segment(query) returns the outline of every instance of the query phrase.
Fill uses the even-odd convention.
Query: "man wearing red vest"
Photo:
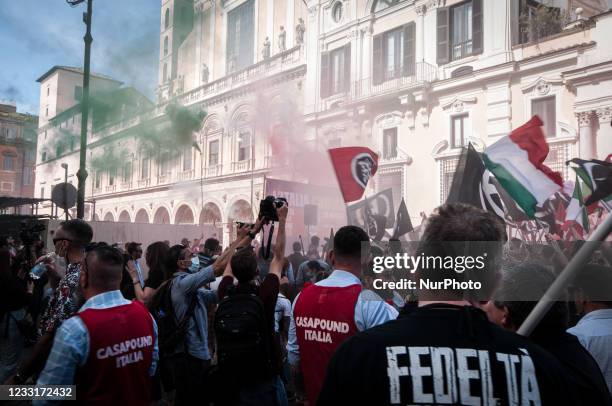
[[[64,322],[57,331],[52,350],[44,369],[37,382],[38,385],[76,385],[77,400],[90,404],[115,404],[146,405],[150,404],[150,376],[154,374],[158,357],[157,338],[157,328],[152,316],[141,302],[125,300],[119,290],[122,274],[122,256],[119,251],[105,244],[99,244],[86,253],[81,265],[80,288],[86,301],[77,314]]]
[[[360,278],[362,273],[362,247],[369,252],[369,237],[361,228],[354,226],[345,226],[338,230],[333,239],[333,250],[328,254],[334,271],[328,278],[307,287],[297,296],[294,302],[287,347],[289,361],[294,368],[300,368],[302,373],[309,403],[315,405],[324,380],[326,368],[334,350],[345,340],[356,333],[396,318],[398,314],[396,310],[383,301],[376,293],[363,289]]]

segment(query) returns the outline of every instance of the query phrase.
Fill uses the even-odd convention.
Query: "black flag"
[[[602,161],[594,159],[588,161],[577,158],[575,158],[567,162],[568,166],[570,162],[579,166],[574,168],[577,174],[587,185],[592,190],[592,194],[584,201],[585,206],[588,206],[593,203],[600,200],[606,200],[612,193],[612,163],[606,161]]]
[[[514,201],[501,186],[497,180],[486,168],[479,154],[470,143],[467,148],[463,149],[453,177],[453,180],[446,203],[459,202],[470,204],[493,213],[505,220],[507,218],[513,221],[518,221],[527,220],[528,218],[517,205]]]
[[[396,217],[396,221],[391,239],[396,239],[405,234],[414,231],[408,211],[404,199],[402,198]]]

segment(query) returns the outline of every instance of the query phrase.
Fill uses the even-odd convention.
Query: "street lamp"
[[[62,163],[61,166],[64,170],[64,175],[65,182],[63,190],[63,194],[64,204],[66,206],[65,211],[65,217],[66,221],[68,221],[68,217],[67,198],[67,186],[68,180],[67,182],[68,176],[68,166],[66,163]]]
[[[79,169],[77,172],[78,183],[77,202],[77,218],[83,219],[84,215],[84,207],[86,180],[88,175],[86,169],[86,158],[87,138],[89,103],[90,56],[91,44],[93,40],[91,33],[92,11],[92,6],[93,0],[65,0],[72,8],[86,1],[87,1],[87,12],[83,14],[83,20],[86,25],[86,33],[84,37],[85,48],[84,59],[83,91],[81,103],[81,113],[82,117],[81,124],[80,154]]]

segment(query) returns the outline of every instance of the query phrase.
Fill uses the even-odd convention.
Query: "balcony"
[[[425,62],[416,63],[412,74],[401,76],[392,72],[385,72],[386,79],[379,83],[374,83],[372,78],[366,78],[352,83],[350,98],[354,101],[369,97],[400,92],[405,90],[423,86],[436,80],[437,78],[437,67]]]
[[[177,96],[175,98],[179,104],[186,105],[194,103],[203,99],[234,89],[263,78],[269,77],[299,66],[305,63],[303,56],[303,47],[297,46],[280,53],[276,54],[265,60],[256,63],[245,68],[231,73],[219,79]]]
[[[108,193],[112,193],[116,191],[116,185],[114,184],[112,185],[107,185],[105,188],[105,192]]]
[[[132,188],[132,182],[130,181],[125,181],[120,184],[121,191],[122,190],[131,190]]]
[[[186,181],[194,179],[195,175],[195,170],[191,169],[193,170],[186,170],[178,173],[177,177],[177,181]]]
[[[252,166],[252,161],[253,160],[250,159],[241,161],[233,162],[232,165],[232,171],[235,173],[243,172],[251,170]]]
[[[208,178],[208,177],[212,177],[219,176],[222,174],[222,167],[221,163],[216,165],[212,165],[205,168],[204,169],[204,176]]]
[[[138,180],[137,184],[138,188],[142,188],[149,187],[151,184],[151,179],[149,178],[145,178],[147,179],[142,179]]]
[[[171,179],[171,173],[164,173],[157,176],[157,184],[159,185],[169,183]]]

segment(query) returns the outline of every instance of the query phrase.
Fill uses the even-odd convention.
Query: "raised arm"
[[[252,228],[248,225],[237,226],[237,237],[235,241],[231,243],[227,250],[225,250],[213,264],[213,268],[215,276],[220,276],[225,271],[226,267],[237,248],[241,248],[250,245],[251,241],[255,238],[256,234],[261,230],[262,224],[261,220],[258,220]]]
[[[284,256],[286,239],[285,231],[286,219],[288,211],[288,207],[286,203],[277,210],[276,208],[279,220],[278,231],[276,242],[274,249],[274,256],[272,261],[270,265],[270,273],[276,275],[280,280],[282,276],[282,272],[284,260]]]

